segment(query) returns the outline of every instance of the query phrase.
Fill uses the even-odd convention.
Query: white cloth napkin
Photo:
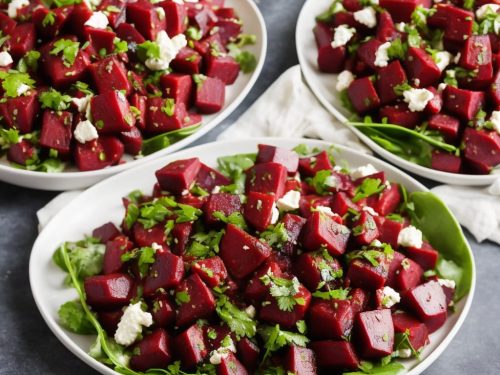
[[[304,82],[299,66],[294,66],[282,74],[252,106],[230,127],[220,135],[218,139],[232,139],[258,137],[298,137],[318,138],[344,145],[365,152],[370,152],[360,142],[352,132],[340,123],[328,112],[324,109]],[[432,189],[452,210],[461,224],[467,228],[479,242],[489,239],[500,244],[500,177],[489,189],[468,188],[444,185]],[[79,192],[74,191],[62,193],[37,213],[41,228],[58,212],[60,208],[77,196]]]

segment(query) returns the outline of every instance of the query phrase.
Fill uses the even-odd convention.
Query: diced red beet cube
[[[122,255],[129,251],[133,248],[133,244],[127,237],[122,235],[115,236],[117,237],[106,242],[106,248],[103,259],[103,274],[109,274],[121,272],[124,264],[121,259]]]
[[[111,222],[108,222],[94,229],[92,233],[92,237],[97,238],[101,243],[105,243],[115,238],[120,235],[120,232],[116,225]]]
[[[369,77],[365,77],[363,78],[359,78],[353,81],[350,85],[348,89],[348,96],[355,110],[359,113],[364,113],[371,110],[376,108],[380,105],[380,101],[376,91],[373,83]]]
[[[314,351],[318,366],[323,368],[344,369],[350,369],[354,370],[358,368],[360,362],[352,345],[350,342],[342,340],[342,341],[325,340],[323,341],[315,341],[310,344],[311,349]]]
[[[73,8],[73,10],[67,22],[70,27],[71,31],[83,39],[84,35],[85,22],[92,16],[93,12],[84,2],[79,3],[81,4],[76,4]]]
[[[51,39],[57,36],[60,32],[66,21],[66,20],[73,10],[73,6],[64,6],[51,10],[44,7],[39,7],[34,10],[32,14],[32,19],[36,27],[37,31],[37,35],[45,39]],[[50,12],[53,16],[53,22],[45,22],[44,24],[44,20]],[[0,29],[2,28],[0,25]]]
[[[138,31],[148,40],[155,40],[159,32],[166,29],[166,19],[161,17],[153,5],[149,1],[141,0],[140,1],[128,4],[126,14],[128,23],[134,24]]]
[[[410,111],[407,105],[403,103],[398,103],[394,105],[388,105],[380,108],[379,112],[379,116],[381,119],[386,118],[388,123],[400,125],[404,127],[412,129],[421,124],[422,117],[420,112],[414,112]]]
[[[458,77],[458,81],[459,85],[466,89],[470,90],[474,90],[481,91],[485,89],[492,83],[493,77],[493,67],[492,63],[484,65],[480,65],[474,69],[474,77],[467,76],[463,77]]]
[[[462,158],[453,154],[452,154],[435,150],[432,152],[431,163],[431,168],[433,169],[451,173],[460,173],[462,165]]]
[[[380,68],[378,71],[378,78],[376,83],[377,91],[381,104],[387,104],[398,98],[394,90],[394,87],[403,83],[407,80],[406,74],[399,60],[395,60],[390,63],[385,67]]]
[[[233,20],[226,19],[222,19],[215,22],[215,27],[219,27],[218,28],[223,44],[227,44],[230,40],[235,39],[241,34],[242,24],[239,20],[235,19]]]
[[[34,145],[29,141],[24,139],[19,142],[15,144],[11,145],[7,153],[7,159],[11,162],[24,166],[27,165],[28,161],[32,160],[36,155],[36,149]]]
[[[397,251],[394,251],[392,259],[389,266],[388,273],[385,285],[390,287],[395,288],[395,281],[396,277],[400,270],[402,261],[406,258],[403,254]]]
[[[353,312],[354,317],[355,316],[360,312],[365,311],[369,301],[370,295],[364,290],[360,288],[354,288],[350,293],[351,301],[350,299],[351,304],[351,308]]]
[[[273,211],[276,210],[274,200],[275,200],[273,195],[252,191],[248,193],[247,200],[244,206],[243,214],[247,222],[258,231],[264,231],[271,223],[273,215]]]
[[[175,103],[183,103],[188,107],[191,101],[191,96],[193,88],[193,84],[191,76],[184,74],[171,73],[164,75],[160,78],[160,84],[167,98],[171,98],[175,100]]]
[[[250,168],[247,172],[246,185],[245,189],[247,193],[252,192],[258,192],[270,194],[274,194],[275,200],[276,200],[283,196],[284,192],[287,175],[287,169],[281,164],[271,162],[266,163],[259,163]]]
[[[240,66],[238,62],[232,57],[228,55],[226,56],[214,56],[209,53],[205,60],[206,74],[209,77],[216,78],[222,81],[227,85],[233,84],[236,80],[239,74],[240,70]]]
[[[216,78],[198,76],[200,82],[196,84],[195,100],[195,104],[201,114],[210,114],[218,112],[223,108],[225,100],[225,86],[224,82]]]
[[[142,223],[137,222],[133,225],[132,232],[132,237],[134,241],[138,246],[143,247],[151,247],[153,243],[155,243],[161,246],[166,247],[166,237],[165,232],[164,225],[158,224],[152,227],[153,228],[146,229]]]
[[[413,288],[420,284],[423,275],[423,271],[419,264],[408,258],[407,258],[402,261],[400,266],[396,273],[394,278],[395,286],[397,290],[405,291],[409,289]]]
[[[332,218],[325,214],[318,212],[313,212],[302,229],[301,238],[301,242],[305,249],[309,251],[314,251],[320,249],[323,245],[331,255],[336,256],[343,254],[345,251],[350,234],[349,229],[345,226],[336,222]]]
[[[372,69],[375,70],[377,69],[377,66],[375,65],[376,53],[382,42],[376,39],[370,39],[360,45],[357,51],[357,56],[359,60],[363,62]]]
[[[439,254],[429,243],[424,241],[421,248],[410,247],[406,247],[405,250],[406,255],[421,266],[425,270],[435,269]]]
[[[400,333],[401,334],[408,333],[409,341],[411,345],[415,350],[419,350],[428,344],[429,340],[428,335],[428,330],[425,324],[419,321],[409,314],[401,311],[393,314],[392,317],[394,328],[396,334]]]
[[[329,207],[332,201],[332,197],[327,195],[325,196],[318,196],[314,194],[309,195],[303,195],[300,197],[299,206],[300,214],[305,218],[309,218],[314,210],[314,208],[321,206],[325,207]]]
[[[220,222],[220,219],[213,215],[217,212],[221,212],[224,216],[229,216],[235,212],[240,212],[242,207],[241,202],[239,195],[226,193],[218,193],[216,194],[211,194],[207,199],[203,207],[205,221],[209,224],[215,224]]]
[[[146,126],[146,114],[147,110],[146,103],[147,99],[146,96],[141,95],[137,94],[133,94],[130,98],[130,105],[135,107],[138,111],[138,114],[135,114],[136,122],[135,126],[136,125],[139,129],[144,130],[145,130]]]
[[[186,22],[187,16],[187,12],[185,4],[172,1],[163,1],[157,5],[161,7],[165,10],[166,24],[166,31],[170,38],[172,38],[177,35],[184,32],[187,26]]]
[[[1,12],[0,15],[0,29],[4,35],[9,35],[16,26],[16,21],[8,16],[6,13]]]
[[[97,8],[99,11],[104,11],[107,16],[110,26],[114,29],[124,22],[126,18],[126,9],[127,1],[123,0],[103,0]],[[109,11],[110,8],[114,11]]]
[[[489,97],[491,101],[492,101],[494,105],[496,110],[500,109],[500,69],[499,71],[497,67],[497,70],[493,78],[493,81],[488,90]]]
[[[131,113],[129,104],[125,96],[120,91],[108,91],[92,97],[90,106],[94,123],[99,133],[105,134],[121,132],[130,130],[131,127],[135,125],[135,116]]]
[[[268,259],[263,265],[258,268],[254,275],[248,282],[246,286],[244,294],[246,299],[253,303],[260,302],[265,296],[269,288],[262,282],[261,278],[267,274],[271,274],[277,277],[282,277],[283,275],[279,265],[274,260]]]
[[[382,288],[386,281],[390,263],[389,259],[381,253],[381,254],[378,258],[378,264],[376,267],[367,261],[362,259],[355,259],[351,261],[347,274],[347,277],[351,280],[351,285],[368,290],[374,290]]]
[[[425,87],[430,86],[437,82],[441,75],[441,71],[432,58],[425,50],[417,47],[408,47],[408,56],[404,63],[409,80],[417,87]]]
[[[117,36],[122,40],[124,40],[128,42],[128,43],[132,42],[137,44],[141,44],[146,41],[145,40],[145,39],[140,32],[136,29],[134,25],[127,23],[122,23],[116,28]]]
[[[150,310],[152,314],[154,323],[156,327],[160,327],[165,328],[171,327],[175,323],[175,319],[176,313],[174,304],[166,294],[160,294],[153,299],[150,306],[151,306]]]
[[[397,248],[398,244],[398,239],[399,233],[403,227],[402,223],[379,216],[374,218],[378,228],[379,232],[379,239],[382,243],[386,243],[390,244],[393,248]]]
[[[200,54],[195,50],[188,47],[183,47],[179,52],[176,57],[171,63],[171,67],[177,72],[190,75],[199,74],[201,70],[202,58]]]
[[[332,211],[340,216],[344,216],[348,211],[350,207],[351,208],[355,210],[359,210],[359,207],[354,203],[352,201],[348,195],[346,193],[342,192],[338,192],[334,194],[333,199],[331,205]]]
[[[201,162],[201,166],[197,175],[196,179],[196,183],[202,188],[210,192],[217,186],[224,186],[230,184],[231,180],[227,177],[222,174],[218,171],[202,163]]]
[[[23,57],[26,53],[34,49],[36,41],[36,31],[34,23],[25,23],[16,26],[10,33],[10,37],[7,42],[10,48],[9,51],[11,55],[15,58],[19,58]]]
[[[490,64],[492,60],[492,56],[490,40],[487,35],[472,35],[465,41],[464,46],[461,53],[459,62],[460,66],[470,70],[477,68],[481,65],[485,65]]]
[[[314,352],[310,349],[293,345],[288,348],[287,353],[285,357],[285,369],[290,372],[296,375],[313,375],[317,373],[315,356]]]
[[[317,23],[314,29],[314,34],[316,45],[319,49],[322,47],[330,45],[334,37],[334,29],[329,24],[321,22],[317,22]]]
[[[360,213],[359,218],[353,225],[356,230],[353,230],[353,235],[356,242],[360,245],[369,245],[373,241],[378,238],[379,234],[377,226],[374,220],[372,215],[364,211]]]
[[[305,158],[301,158],[299,161],[299,172],[304,175],[308,177],[313,177],[318,171],[325,170],[331,170],[333,167],[328,154],[325,150],[316,155]]]
[[[428,128],[432,130],[436,130],[442,133],[445,138],[446,142],[453,143],[457,139],[460,128],[460,122],[457,118],[444,114],[439,113],[434,115],[429,119],[428,124]]]
[[[172,239],[173,241],[172,246],[172,252],[177,255],[184,255],[185,251],[191,235],[193,227],[193,223],[189,222],[184,223],[176,223],[173,228],[171,232]],[[180,204],[184,202],[179,201]]]
[[[383,42],[391,41],[399,36],[399,34],[395,27],[393,22],[392,17],[389,12],[384,11],[378,15],[377,30],[376,35],[377,39]]]
[[[462,42],[472,34],[473,25],[475,17],[473,12],[457,7],[451,4],[437,4],[435,13],[429,17],[427,22],[431,26],[439,27],[444,29],[444,35],[445,39],[457,42]]]
[[[236,278],[242,278],[247,276],[259,267],[271,254],[271,250],[269,246],[246,232],[233,224],[228,224],[224,235],[220,243],[220,251],[219,255],[223,260],[229,272]]]
[[[344,336],[348,336],[352,330],[354,319],[354,314],[349,300],[315,300],[310,306],[308,325],[312,336],[319,339],[340,339]]]
[[[323,23],[317,23],[314,29],[314,33],[318,49],[318,56],[317,61],[320,71],[327,73],[339,73],[343,67],[346,54],[346,50],[344,46],[335,48],[331,47],[331,42],[333,39],[333,30],[330,26]]]
[[[227,355],[221,358],[221,362],[217,368],[217,375],[247,375],[250,373],[246,369],[231,351]]]
[[[124,146],[125,152],[132,155],[136,155],[140,153],[142,149],[143,139],[141,133],[138,128],[135,126],[126,131],[120,133],[120,139]]]
[[[401,201],[401,195],[399,185],[395,183],[391,183],[390,187],[386,187],[379,196],[375,198],[372,204],[373,209],[381,216],[385,216],[390,213],[394,212],[399,205]]]
[[[192,264],[191,268],[193,272],[197,274],[209,287],[213,288],[219,285],[224,282],[227,277],[227,271],[223,262],[221,258],[217,256],[201,260],[200,260]]]
[[[221,325],[204,325],[204,334],[205,340],[207,344],[207,348],[211,351],[219,349],[222,345],[223,340],[228,336],[232,339],[235,338],[231,331],[229,327],[225,325],[219,326]]]
[[[259,361],[260,351],[259,346],[249,339],[243,336],[236,344],[237,348],[237,352],[239,360],[249,369],[255,369],[257,366]]]
[[[150,267],[149,272],[144,281],[143,287],[145,296],[152,296],[159,288],[169,289],[179,285],[184,275],[184,266],[182,258],[167,251],[157,251],[155,255],[155,262]]]
[[[51,110],[45,110],[42,119],[42,127],[40,137],[40,144],[41,146],[56,150],[63,155],[68,155],[71,151],[70,147],[73,134],[72,133],[72,128],[73,116],[71,112],[63,111],[56,112]]]
[[[128,304],[133,296],[134,290],[134,283],[132,278],[126,274],[116,273],[115,274],[99,275],[87,277],[84,281],[84,288],[88,304],[93,307],[110,309]]]
[[[98,170],[109,166],[118,163],[123,155],[124,151],[123,145],[117,138],[110,136],[103,136],[93,141],[87,142],[84,145],[78,142],[75,144],[75,148],[73,152],[76,165],[82,171]]]
[[[276,163],[281,164],[286,167],[289,174],[292,175],[296,173],[298,168],[299,160],[297,153],[291,150],[286,149],[269,145],[259,144],[258,146],[257,163],[261,163],[272,162]]]
[[[134,350],[130,360],[130,364],[131,368],[140,371],[145,371],[152,368],[165,368],[173,359],[173,354],[172,352],[170,338],[165,330],[158,328],[149,335],[146,336],[134,346]]]
[[[182,293],[186,294],[188,301],[182,299],[178,311],[176,322],[177,326],[184,326],[192,323],[199,319],[201,319],[209,317],[211,313],[215,311],[216,302],[211,291],[197,274],[193,274],[185,279],[176,289],[176,294]]]
[[[442,109],[443,103],[442,93],[437,90],[433,87],[431,87],[433,86],[425,88],[433,94],[433,98],[428,102],[425,108],[425,113],[430,114],[435,114],[440,113]]]
[[[146,107],[146,130],[150,133],[155,134],[167,132],[183,128],[190,125],[186,123],[189,119],[185,104],[181,102],[177,103],[172,101],[174,99],[165,99],[158,97],[152,97],[147,99]]]
[[[290,311],[283,311],[280,307],[275,297],[269,296],[266,298],[260,310],[259,315],[260,320],[273,324],[277,324],[288,329],[295,327],[297,322],[303,319],[309,307],[311,300],[311,294],[301,283],[298,287],[298,292],[293,297],[297,302]]]
[[[203,333],[203,328],[196,324],[195,324],[177,336],[174,340],[174,346],[177,356],[179,357],[184,368],[191,369],[204,360],[208,353]]]
[[[89,44],[88,51],[92,51],[91,55],[96,57],[99,56],[104,56],[113,52],[115,48],[114,42],[116,38],[115,32],[108,30],[98,29],[86,26],[84,30],[85,37]]]
[[[432,4],[431,0],[380,0],[380,6],[388,11],[391,15],[395,23],[396,22],[411,22],[411,15],[415,9],[419,6],[426,8],[430,8]]]
[[[500,136],[497,132],[475,129],[468,127],[465,130],[463,138],[463,142],[465,146],[464,154],[465,160],[475,168],[477,172],[485,174],[489,173],[491,169],[500,163]]]
[[[117,310],[105,311],[101,311],[97,312],[97,315],[99,322],[106,332],[112,337],[115,333],[117,329],[118,323],[119,323],[124,312],[121,308]]]
[[[390,308],[381,310],[366,311],[358,314],[355,325],[356,332],[356,337],[358,344],[358,348],[361,355],[366,358],[379,358],[392,354],[394,343],[394,330]]]
[[[192,159],[178,160],[170,163],[156,172],[156,177],[160,186],[163,190],[172,192],[173,194],[180,195],[185,190],[189,190],[192,184],[195,180],[198,172],[200,169],[201,164],[198,158],[190,158]]]
[[[420,285],[409,291],[404,295],[403,300],[406,305],[419,319],[425,323],[430,333],[434,332],[438,329],[445,323],[447,316],[447,308],[446,297],[442,288],[437,281],[432,280]]]
[[[12,98],[7,98],[7,100],[0,104],[0,114],[2,117],[4,123],[6,123],[9,128],[17,128],[21,134],[23,134],[31,132],[40,108],[36,93],[33,89],[27,93],[28,94]]]
[[[132,92],[132,87],[128,79],[127,71],[123,63],[116,58],[112,56],[101,60],[89,66],[89,71],[97,88],[99,93],[101,94],[108,91],[125,91],[125,95],[127,96]]]
[[[316,253],[303,253],[296,259],[293,265],[294,273],[303,284],[310,290],[316,290],[321,281],[322,282],[332,281],[335,274],[341,273],[341,266],[337,260],[330,257],[325,258],[324,254],[321,252]]]
[[[289,255],[293,254],[301,231],[304,224],[305,224],[306,220],[300,216],[288,213],[282,218],[282,222],[287,232],[288,237],[288,241],[284,244],[283,243],[282,252]]]

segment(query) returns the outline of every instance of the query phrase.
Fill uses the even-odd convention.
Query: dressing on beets
[[[202,115],[219,112],[225,104],[225,87],[234,83],[240,72],[249,73],[255,69],[257,59],[242,47],[255,43],[255,36],[242,33],[243,25],[234,9],[224,5],[224,0],[207,0],[193,1],[173,0],[158,1],[140,0],[132,2],[121,0],[84,1],[79,0],[59,1],[15,1],[0,4],[0,155],[6,154],[8,160],[16,167],[35,171],[60,172],[69,162],[82,171],[97,170],[121,163],[125,154],[135,157],[151,154],[195,132],[202,122]]]
[[[325,12],[317,17],[314,33],[318,49],[318,67],[324,73],[338,73],[336,88],[344,106],[355,114],[351,123],[385,149],[413,162],[438,170],[453,173],[487,174],[500,164],[500,75],[498,67],[500,40],[497,25],[500,21],[499,6],[485,1],[454,1],[447,3],[429,0],[376,0],[336,0]]]
[[[429,335],[445,323],[455,295],[456,283],[438,272],[438,254],[419,229],[412,225],[413,204],[404,187],[386,180],[385,173],[369,164],[350,170],[335,164],[331,151],[311,150],[302,145],[290,150],[259,144],[258,153],[218,158],[219,170],[212,169],[197,158],[174,161],[155,172],[157,181],[150,196],[136,190],[123,199],[125,211],[120,228],[109,222],[95,229],[90,237],[76,243],[66,243],[57,250],[52,259],[68,273],[81,299],[68,302],[59,309],[60,323],[70,331],[83,334],[98,333],[98,340],[89,353],[122,373],[131,374],[150,370],[154,373],[241,374],[308,374],[359,371],[364,374],[375,367],[394,375],[404,368],[397,358],[416,357],[429,342]]]

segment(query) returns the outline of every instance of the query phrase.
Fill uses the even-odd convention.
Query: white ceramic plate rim
[[[42,298],[44,292],[43,281],[45,277],[42,269],[44,266],[41,257],[51,256],[54,250],[59,244],[53,240],[52,233],[64,228],[65,218],[73,216],[78,211],[78,207],[92,202],[92,197],[104,195],[109,201],[113,199],[120,200],[113,187],[120,186],[120,182],[129,181],[133,184],[137,184],[137,175],[149,174],[153,175],[153,171],[173,160],[195,156],[216,157],[230,154],[232,149],[238,152],[255,152],[257,143],[265,143],[290,148],[301,143],[323,148],[329,147],[331,143],[313,140],[273,138],[257,138],[257,139],[208,143],[154,160],[138,168],[131,169],[99,183],[82,193],[59,212],[48,224],[38,237],[33,247],[30,259],[29,270],[31,289],[38,309],[49,327],[59,340],[72,352],[83,361],[103,374],[117,374],[117,373],[89,356],[85,350],[72,340],[71,334],[63,329],[57,322],[57,317],[50,312],[52,306],[50,302]],[[471,288],[467,296],[462,299],[456,307],[460,311],[449,317],[449,321],[456,321],[439,343],[431,341],[431,346],[436,346],[432,352],[424,351],[423,355],[424,359],[407,373],[414,375],[419,374],[440,356],[451,341],[462,325],[469,311],[474,294],[476,278],[474,261],[472,253],[468,245],[473,264]],[[408,185],[412,191],[428,191],[423,185],[396,168],[374,157],[354,151],[341,146],[335,146],[340,153],[348,158],[361,160],[365,163],[372,163],[377,168],[386,172],[390,178]],[[51,285],[54,289],[50,288],[44,293],[59,294],[64,293],[66,300],[75,297],[74,293],[61,285]],[[62,281],[64,273],[54,267],[61,276]],[[82,237],[85,232],[84,228],[79,229]],[[91,228],[101,223],[90,223]]]
[[[149,161],[177,151],[189,145],[216,127],[234,111],[248,95],[261,73],[266,57],[268,40],[267,39],[267,30],[263,16],[253,0],[228,0],[228,5],[232,5],[236,8],[241,8],[243,5],[250,8],[253,12],[240,15],[246,25],[250,19],[255,23],[258,49],[256,51],[258,62],[256,69],[249,76],[248,81],[243,88],[228,105],[206,122],[202,123],[201,127],[193,134],[165,148],[150,155],[118,165],[94,171],[72,171],[57,173],[48,173],[24,170],[12,167],[4,163],[0,163],[0,180],[23,186],[46,190],[66,190],[86,187],[109,176],[137,166],[143,165]],[[53,181],[61,181],[62,185],[54,184]]]
[[[307,0],[304,5],[299,15],[296,30],[296,46],[299,61],[303,75],[310,88],[321,103],[338,121],[344,124],[348,121],[344,114],[329,101],[324,94],[325,87],[321,87],[321,79],[327,79],[333,80],[336,75],[322,73],[317,69],[317,65],[311,64],[311,56],[306,55],[306,46],[315,45],[314,37],[312,32],[315,22],[315,17],[323,11],[327,9],[333,0]],[[418,175],[440,182],[459,185],[474,185],[478,186],[491,184],[500,176],[496,174],[482,175],[472,175],[448,173],[421,166],[399,157],[394,154],[390,153],[353,126],[345,125],[350,129],[366,144],[375,152],[384,158],[398,166]],[[316,61],[315,55],[313,60]]]

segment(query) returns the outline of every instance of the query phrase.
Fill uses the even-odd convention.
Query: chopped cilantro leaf
[[[60,306],[58,312],[59,320],[62,326],[68,330],[74,333],[85,335],[95,334],[96,330],[88,318],[86,314],[80,301],[76,300],[74,301],[69,301]]]
[[[189,294],[185,291],[180,291],[175,294],[175,300],[177,304],[177,305],[181,305],[185,303],[189,303],[191,299]]]
[[[227,216],[222,212],[221,211],[217,211],[213,213],[213,216],[218,219],[227,224],[232,224],[237,226],[243,229],[247,228],[247,225],[242,213],[237,211]]]
[[[278,223],[277,225],[268,227],[265,231],[260,234],[260,239],[265,242],[270,246],[275,246],[280,247],[289,240],[288,233],[283,223]]]
[[[168,98],[164,100],[164,105],[161,107],[161,111],[170,117],[174,115],[175,111],[175,100],[172,98]]]
[[[299,292],[300,283],[295,276],[292,280],[274,276],[271,272],[269,272],[260,278],[261,282],[265,285],[268,286],[271,296],[275,298],[280,310],[289,312],[293,311],[294,306],[298,304],[303,305],[303,298],[296,296]]]
[[[68,67],[72,66],[75,61],[80,47],[80,43],[67,39],[62,38],[54,42],[54,48],[50,52],[51,55],[59,55],[62,51],[63,61],[64,65]]]
[[[220,319],[225,322],[236,335],[240,337],[247,337],[249,338],[254,337],[257,331],[257,324],[255,320],[251,318],[245,310],[240,309],[230,301],[228,297],[220,293],[217,297],[216,311]]]
[[[138,260],[138,265],[140,273],[143,277],[147,275],[149,268],[149,266],[155,262],[155,256],[156,250],[151,247],[141,247],[125,253],[121,257],[121,262],[127,262],[134,259]]]
[[[379,193],[383,191],[386,187],[386,185],[382,183],[380,179],[365,178],[361,184],[355,190],[355,195],[351,200],[356,203],[362,199]]]
[[[0,71],[0,78],[2,81],[2,86],[5,91],[6,96],[11,97],[17,97],[27,92],[23,89],[26,85],[29,88],[34,88],[35,81],[26,73],[11,70],[8,72]]]
[[[42,26],[45,27],[49,26],[50,25],[54,25],[55,21],[55,13],[49,11],[46,15],[42,21]]]
[[[48,108],[52,109],[56,111],[62,111],[68,109],[72,98],[68,95],[64,95],[58,91],[53,88],[51,88],[47,91],[42,92],[39,96],[39,100],[41,104],[42,108]]]
[[[315,291],[312,295],[317,298],[320,298],[326,300],[336,299],[337,300],[344,300],[348,299],[348,296],[350,291],[348,288],[344,289],[340,288],[341,289],[334,289],[326,291]]]
[[[262,338],[265,344],[266,351],[264,355],[264,361],[269,357],[270,353],[274,352],[288,345],[294,345],[298,346],[305,347],[309,341],[307,337],[301,334],[283,330],[281,330],[278,324],[274,326],[265,326],[259,327],[258,332]]]

